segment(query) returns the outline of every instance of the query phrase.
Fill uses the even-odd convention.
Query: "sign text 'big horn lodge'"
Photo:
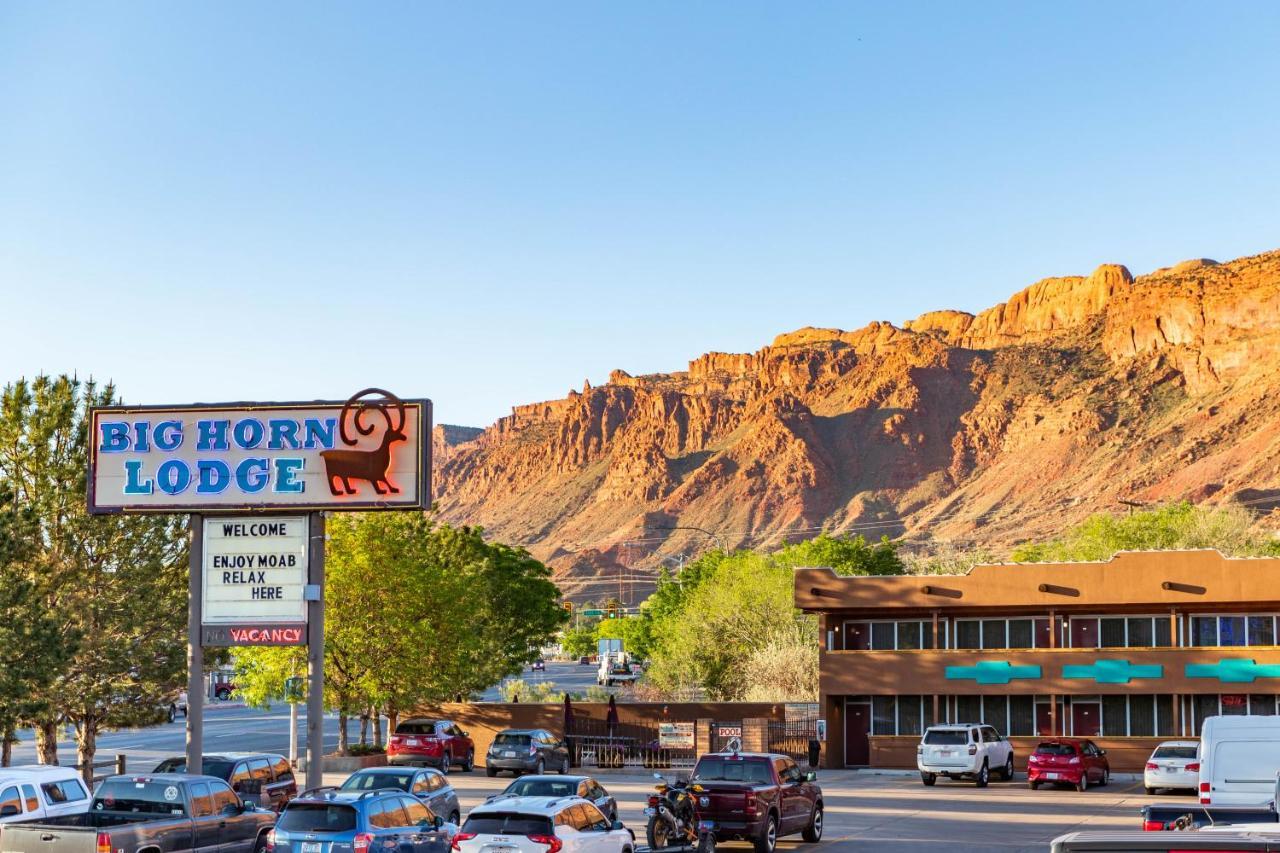
[[[381,389],[366,389],[344,402],[246,403],[160,407],[105,406],[92,411],[88,509],[93,513],[255,510],[390,509],[426,508],[430,502],[430,400],[402,400]]]

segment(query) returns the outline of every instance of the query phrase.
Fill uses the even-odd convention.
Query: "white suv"
[[[966,777],[974,778],[978,787],[986,787],[992,772],[997,773],[1005,781],[1012,780],[1014,772],[1014,758],[1011,744],[991,726],[972,723],[959,723],[933,726],[927,729],[917,750],[917,764],[924,785],[933,786],[939,774],[952,779]]]
[[[459,853],[632,853],[635,847],[634,835],[618,821],[610,821],[592,802],[577,796],[557,798],[503,795],[474,808],[459,832],[454,836],[452,848]]]

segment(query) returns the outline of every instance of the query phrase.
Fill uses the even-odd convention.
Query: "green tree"
[[[905,567],[897,552],[897,546],[885,536],[875,543],[869,543],[861,534],[850,537],[834,536],[824,533],[812,539],[787,545],[772,556],[777,564],[791,568],[808,567],[831,567],[838,575],[882,575],[903,573]]]
[[[32,697],[43,709],[34,720],[41,760],[57,763],[56,733],[59,714],[76,727],[79,762],[87,766],[95,755],[97,734],[104,728],[142,724],[158,719],[163,705],[184,683],[186,607],[187,541],[180,518],[173,516],[89,516],[85,508],[89,408],[116,402],[113,386],[101,387],[65,376],[42,376],[5,386],[0,404],[0,477],[12,488],[20,505],[32,512],[31,551],[20,561],[26,578],[59,623],[59,642],[73,653],[49,685],[32,691]]]
[[[47,693],[55,677],[66,665],[74,648],[75,637],[64,638],[58,618],[47,609],[39,588],[30,580],[24,567],[34,551],[36,526],[33,512],[15,507],[13,492],[0,485],[0,613],[3,617],[0,621],[0,766],[9,766],[18,723],[48,713]]]
[[[651,617],[642,613],[642,615],[602,620],[596,625],[595,639],[622,639],[624,651],[633,659],[645,659],[650,655],[652,648],[652,629],[653,621]]]
[[[1096,513],[1062,535],[1046,542],[1024,544],[1013,550],[1012,561],[1020,562],[1098,561],[1110,559],[1118,551],[1129,550],[1215,548],[1231,556],[1280,556],[1280,541],[1259,530],[1252,515],[1242,507],[1208,508],[1182,502],[1128,514]]]
[[[372,707],[392,718],[421,704],[440,702],[483,689],[523,670],[567,619],[548,569],[521,549],[484,541],[481,529],[442,525],[420,513],[340,513],[329,517],[326,555],[325,704],[340,714],[339,751],[348,749],[347,719]],[[263,705],[278,697],[283,684],[280,649],[247,649],[238,656],[238,679],[248,700]]]
[[[594,626],[585,626],[583,627],[566,629],[561,638],[561,644],[565,654],[572,658],[577,658],[594,654],[596,650],[596,632]]]

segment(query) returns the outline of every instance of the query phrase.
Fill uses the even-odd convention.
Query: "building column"
[[[742,748],[744,752],[769,752],[769,745],[768,718],[747,718],[742,721]]]
[[[695,750],[697,755],[703,755],[712,752],[712,732],[713,720],[706,718],[698,718],[695,724]]]

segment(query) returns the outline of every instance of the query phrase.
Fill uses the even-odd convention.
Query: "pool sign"
[[[308,516],[245,516],[205,517],[203,535],[202,638],[205,645],[305,645],[306,601],[305,593],[308,580]]]
[[[92,410],[88,508],[91,513],[256,510],[353,510],[426,508],[430,501],[430,400],[405,401],[378,389],[366,389],[345,402],[249,403],[163,407],[105,407]]]

